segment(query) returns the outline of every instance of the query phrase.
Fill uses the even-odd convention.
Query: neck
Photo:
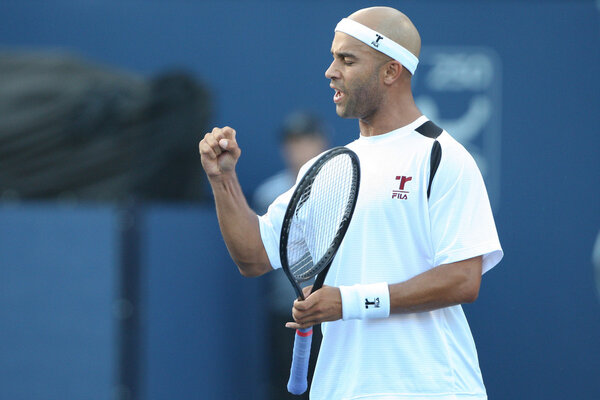
[[[400,102],[396,101],[391,103],[386,107],[382,107],[376,114],[369,118],[359,119],[359,127],[362,136],[374,136],[384,134],[410,124],[422,115],[421,111],[417,108],[411,96],[410,101],[404,102]]]
[[[386,94],[376,112],[368,118],[363,118],[359,119],[359,127],[362,136],[374,136],[387,133],[407,125],[419,118],[422,114],[415,104],[411,88],[411,76],[398,79],[392,87],[386,90]]]

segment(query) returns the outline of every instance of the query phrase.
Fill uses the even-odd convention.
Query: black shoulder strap
[[[417,132],[425,136],[430,138],[435,139],[441,134],[443,130],[434,123],[431,121],[427,121],[414,130],[418,131]]]
[[[431,152],[430,161],[430,175],[427,192],[427,198],[429,199],[430,195],[431,187],[433,179],[438,168],[441,160],[442,152],[441,146],[437,140],[437,137],[441,134],[443,130],[431,121],[428,121],[423,124],[414,130],[427,137],[434,139],[434,141]]]

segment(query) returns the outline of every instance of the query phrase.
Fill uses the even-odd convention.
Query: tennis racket
[[[343,239],[351,220],[358,196],[360,177],[360,167],[358,157],[353,151],[345,147],[335,147],[322,155],[307,171],[298,183],[286,210],[283,222],[280,239],[280,255],[282,267],[293,286],[298,297],[304,301],[304,296],[300,284],[309,280],[318,275],[313,285],[311,293],[321,288],[332,261]],[[312,328],[300,329],[296,331],[292,362],[287,388],[290,393],[298,395],[306,392],[308,367],[312,340]]]

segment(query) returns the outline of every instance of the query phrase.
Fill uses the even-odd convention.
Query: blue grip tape
[[[287,386],[289,392],[295,395],[299,395],[303,393],[307,390],[307,379],[309,362],[312,339],[312,328],[300,329],[296,331],[292,362],[290,372],[290,377]]]

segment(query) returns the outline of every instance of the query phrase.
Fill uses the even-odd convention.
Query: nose
[[[330,65],[325,72],[325,76],[326,78],[331,80],[333,79],[337,79],[339,76],[339,71],[336,69],[335,64],[335,59]]]

